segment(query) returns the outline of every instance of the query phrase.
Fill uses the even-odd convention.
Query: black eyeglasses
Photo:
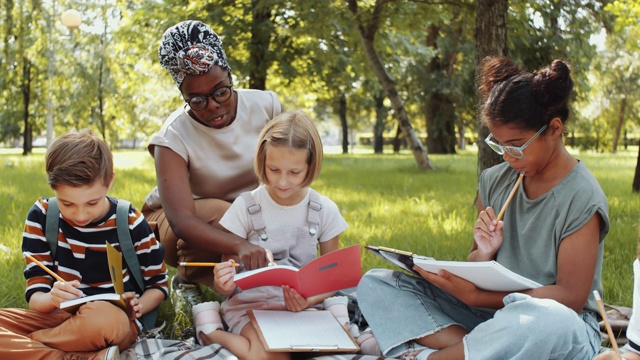
[[[219,88],[213,91],[211,94],[195,96],[184,101],[193,109],[197,111],[205,109],[208,105],[208,99],[210,98],[217,103],[221,104],[229,100],[232,94],[232,89],[233,85],[231,84]]]

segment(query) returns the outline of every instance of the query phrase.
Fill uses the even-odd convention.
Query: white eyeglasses
[[[529,139],[526,143],[521,146],[509,146],[501,145],[491,140],[494,138],[490,132],[489,136],[485,139],[485,143],[493,150],[500,155],[506,153],[510,156],[518,159],[523,158],[524,155],[523,150],[537,137],[548,127],[545,124],[538,132]]]

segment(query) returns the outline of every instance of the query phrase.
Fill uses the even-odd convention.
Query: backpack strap
[[[320,197],[318,193],[314,190],[310,188],[309,191],[308,215],[307,220],[309,224],[309,231],[310,235],[316,235],[319,227],[320,221],[320,212],[322,209],[322,205],[320,202]]]
[[[266,232],[266,226],[264,222],[263,218],[261,214],[261,205],[257,204],[251,192],[242,192],[241,195],[245,202],[251,223],[254,231],[258,233],[261,240],[265,241],[268,239],[268,235]]]
[[[50,250],[53,261],[55,262],[59,230],[58,223],[60,213],[58,204],[56,196],[48,199],[48,207],[46,215],[46,222],[45,237],[49,245]]]
[[[128,220],[131,203],[126,200],[119,199],[118,201],[116,213],[116,224],[119,242],[124,258],[132,276],[133,276],[142,294],[145,290],[145,284],[138,258],[133,245],[133,241],[131,237]],[[141,317],[141,322],[143,325],[143,330],[151,330],[155,325],[158,313],[158,306]]]
[[[116,212],[116,222],[118,238],[122,253],[135,281],[142,292],[144,291],[145,287],[144,281],[138,259],[134,248],[132,239],[130,234],[128,218],[129,216],[129,211],[131,203],[128,201],[119,199]]]
[[[144,292],[145,286],[143,275],[133,244],[129,228],[128,216],[131,203],[125,200],[118,200],[116,215],[116,224],[118,237],[122,253],[124,257],[129,270],[141,292]],[[45,236],[50,248],[51,255],[54,261],[57,247],[59,227],[59,219],[60,213],[57,198],[53,197],[48,199],[48,209],[46,215],[46,223]],[[154,309],[141,317],[141,321],[143,325],[143,330],[148,330],[153,329],[146,324],[155,325],[159,306]]]

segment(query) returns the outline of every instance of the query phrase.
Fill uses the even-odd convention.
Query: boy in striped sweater
[[[130,270],[123,266],[124,292],[123,297],[129,306],[127,312],[107,301],[86,302],[73,314],[59,309],[62,302],[85,296],[115,292],[109,271],[106,249],[106,241],[121,251],[116,224],[117,200],[106,195],[114,182],[113,156],[107,144],[86,130],[61,136],[51,144],[46,155],[46,170],[49,183],[56,195],[60,211],[55,258],[45,237],[46,227],[46,214],[49,207],[49,198],[39,198],[28,212],[23,235],[22,249],[24,256],[30,255],[42,263],[65,281],[57,281],[30,259],[26,260],[25,276],[27,309],[0,309],[0,359],[118,359],[120,351],[133,345],[141,328],[138,318],[157,307],[167,296],[167,270],[163,261],[164,251],[141,212],[133,207],[128,210],[128,227],[145,283],[144,289],[139,289]]]

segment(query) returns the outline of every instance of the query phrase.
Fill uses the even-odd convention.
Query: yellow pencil
[[[180,261],[179,266],[183,266],[206,267],[214,267],[220,263],[212,262],[181,262]],[[234,262],[232,266],[238,266],[239,264]]]
[[[60,282],[65,282],[65,280],[58,275],[52,271],[39,261],[35,259],[35,258],[28,254],[25,256],[35,263],[53,277]]]
[[[609,341],[611,344],[615,352],[619,355],[620,353],[617,344],[616,339],[613,335],[613,332],[609,323],[607,319],[606,312],[600,295],[597,290],[594,290],[593,293],[595,297],[599,310],[603,319],[603,321],[609,337]]]
[[[502,218],[514,195],[516,191],[522,182],[523,181],[524,173],[521,173],[518,179],[501,210],[498,215],[495,222],[499,222]]]

